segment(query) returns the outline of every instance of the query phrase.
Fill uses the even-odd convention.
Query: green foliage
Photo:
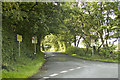
[[[68,49],[67,47],[66,53],[69,54],[79,54],[81,52],[82,53],[84,52],[79,49],[81,48],[75,47],[69,47]]]
[[[22,2],[15,2],[17,3],[9,2],[10,3],[3,2],[3,24],[6,29],[9,25],[9,29],[14,30],[15,33],[24,34],[24,33],[28,33],[28,35],[37,35],[40,42],[45,36],[50,34],[51,33],[54,35],[62,37],[61,41],[62,40],[65,44],[67,48],[68,43],[74,43],[76,47],[77,45],[78,47],[79,41],[77,43],[77,39],[76,36],[80,36],[85,44],[85,46],[90,48],[91,46],[91,39],[94,39],[95,41],[95,45],[99,40],[97,39],[101,39],[102,44],[99,43],[99,45],[102,45],[108,46],[108,39],[113,38],[118,38],[119,26],[119,15],[118,15],[120,11],[118,9],[118,2],[81,2],[81,3],[78,7],[78,3],[61,3],[63,2],[58,3],[56,2],[57,5],[53,4],[55,3],[45,2],[41,3],[33,2],[26,2],[28,3]],[[111,18],[110,15],[112,15],[114,14],[116,15],[115,19]],[[110,35],[111,32],[115,33],[112,35]],[[117,29],[113,27],[115,26],[118,28]],[[106,45],[105,44],[106,41]]]
[[[78,57],[83,59],[94,60],[100,61],[104,61],[107,62],[105,61],[110,62],[118,62],[118,56],[119,52],[118,51],[114,51],[115,49],[115,47],[111,47],[113,48],[109,47],[105,48],[107,49],[103,48],[101,50],[99,55],[96,51],[95,53],[92,57],[91,53],[92,55],[92,49],[88,49],[88,50],[85,48],[74,47],[71,47],[67,48],[67,49],[65,53],[68,54],[72,56]]]
[[[19,44],[17,40],[17,34],[15,34],[11,31],[7,30],[9,29],[4,29],[3,27],[3,33],[2,31],[3,35],[3,40],[2,44],[3,42],[2,48],[2,52],[3,56],[2,54],[3,61],[3,63],[6,62],[18,61],[17,60],[19,56],[18,57],[19,50],[19,46],[18,48]],[[30,37],[25,38],[23,34],[23,42],[21,42],[21,57],[22,57],[26,56],[30,58],[31,57],[33,56],[33,51],[34,53],[33,46],[33,45],[29,39],[28,38]],[[31,47],[28,46],[32,45],[31,46]]]
[[[10,72],[14,74],[13,76],[15,76],[15,72],[17,75],[17,71],[19,68],[22,72],[21,67],[17,68],[18,66],[22,66],[24,69],[23,71],[27,71],[28,65],[30,66],[29,64],[27,65],[28,61],[31,61],[35,59],[35,56],[33,55],[34,51],[34,46],[31,42],[31,37],[34,35],[38,36],[37,53],[40,54],[40,45],[48,45],[45,43],[50,43],[48,48],[54,47],[55,51],[61,50],[62,51],[66,49],[67,49],[67,54],[76,54],[76,56],[83,56],[88,58],[91,57],[91,51],[92,53],[91,46],[91,39],[95,40],[95,44],[97,44],[97,50],[98,52],[100,48],[100,52],[96,53],[94,57],[96,58],[96,56],[101,59],[106,58],[111,58],[116,60],[118,56],[118,52],[114,52],[115,47],[112,47],[112,48],[108,46],[108,40],[114,38],[118,39],[119,35],[119,33],[120,23],[119,25],[120,19],[120,10],[118,10],[118,2],[81,2],[80,8],[77,3],[63,3],[61,2],[56,5],[52,2],[42,2],[44,3],[38,2],[3,2],[2,7],[2,21],[3,31],[2,29],[3,35],[3,46],[2,51],[3,63],[2,65],[6,68],[2,71],[4,72],[3,76],[5,77],[9,77],[12,75],[8,76],[5,76]],[[18,56],[18,43],[16,40],[16,34],[21,34],[23,37],[23,41],[21,44],[21,57]],[[87,49],[75,47],[71,47],[71,44],[74,43],[76,47],[78,45],[81,38],[83,39],[83,43],[85,44],[86,48]],[[112,15],[115,14],[116,16],[114,19],[109,16]],[[49,35],[47,39],[45,39],[45,35]],[[102,43],[100,45],[99,40],[100,39]],[[79,40],[76,36],[80,36]],[[111,31],[114,34],[110,35]],[[18,64],[16,66],[12,66],[16,64]],[[34,64],[34,63],[31,63],[31,65]],[[22,76],[23,74],[18,77]],[[31,68],[33,68],[32,65]],[[24,62],[22,61],[25,60]],[[36,64],[37,60],[35,63]],[[24,67],[27,66],[26,68]],[[38,65],[37,68],[38,70]],[[19,70],[18,73],[19,75]]]
[[[101,49],[99,53],[101,57],[102,56],[106,58],[118,59],[118,52],[116,50],[115,52],[116,46],[112,46],[114,47],[105,47],[101,48]]]
[[[62,35],[58,35],[60,36],[56,35],[58,36],[51,34],[46,36],[45,35],[43,42],[42,40],[42,45],[44,48],[43,52],[44,51],[50,51],[50,50],[52,48],[54,49],[52,50],[51,51],[65,51],[64,47],[65,48],[64,38],[65,39]]]
[[[72,54],[76,54],[80,56],[91,56],[91,54],[92,50],[90,49],[89,48],[88,52],[86,48],[73,47],[68,47],[70,48],[67,48],[66,53],[71,55]]]
[[[3,67],[2,74],[2,78],[27,78],[31,76],[37,72],[38,72],[39,69],[42,65],[44,61],[43,55],[37,55],[37,58],[33,60],[29,58],[26,58],[24,57],[20,59],[18,58],[20,60],[17,60],[17,63],[12,64],[14,63],[10,64],[5,64],[4,67],[6,66],[7,69],[4,69]],[[43,54],[42,52],[41,54]]]
[[[3,38],[2,43],[2,70],[3,68],[2,73],[2,77],[5,78],[26,78],[31,76],[37,72],[42,65],[44,61],[44,54],[40,52],[37,52],[36,58],[34,54],[33,55],[34,51],[34,46],[31,41],[31,36],[28,35],[28,33],[25,33],[21,36],[23,36],[23,41],[21,43],[21,54],[20,58],[18,54],[19,52],[19,42],[17,40],[17,36],[16,32],[15,34],[13,30],[9,30],[9,27],[4,27],[2,29],[2,34]],[[4,26],[4,24],[2,25]]]

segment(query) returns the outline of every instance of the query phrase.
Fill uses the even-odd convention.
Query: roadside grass
[[[87,60],[96,61],[108,62],[112,62],[116,63],[120,62],[119,60],[115,60],[111,58],[106,58],[106,59],[103,57],[101,57],[96,55],[89,57],[91,56],[87,57],[89,56],[80,56],[76,54],[67,54],[71,56],[72,56],[83,59]]]
[[[2,71],[2,76],[3,80],[5,79],[6,80],[8,78],[22,78],[22,80],[27,80],[24,78],[27,78],[33,75],[38,72],[40,67],[41,67],[45,60],[43,56],[39,55],[37,55],[35,59],[31,60],[33,59],[27,58],[23,58],[22,57],[23,61],[19,59],[17,62],[18,63],[14,63],[8,66],[13,68],[11,69],[13,70],[6,71],[8,70],[4,69]]]
[[[35,58],[35,55],[33,54],[34,52],[34,46],[31,42],[31,36],[27,36],[29,35],[27,34],[26,33],[22,35],[23,37],[23,41],[21,42],[20,49],[21,51],[20,56],[20,58],[18,54],[19,52],[18,42],[16,38],[17,33],[15,33],[11,30],[8,29],[10,28],[7,28],[3,27],[2,36],[3,40],[2,41],[2,77],[3,79],[1,80],[16,80],[16,78],[22,80],[20,79],[26,80],[24,79],[30,77],[39,71],[39,69],[45,61],[44,55],[45,54],[39,51],[38,50]]]
[[[109,48],[111,49],[101,49],[100,53],[98,54],[99,53],[94,53],[96,54],[92,55],[92,49],[88,49],[88,51],[86,49],[86,48],[72,47],[68,47],[70,48],[67,48],[66,52],[64,53],[69,55],[72,56],[77,57],[83,59],[95,61],[109,62],[119,63],[120,61],[119,59],[118,61],[119,57],[119,52],[118,51],[114,51],[113,53],[113,49]],[[112,49],[112,53],[110,52]],[[85,53],[86,50],[87,52]]]

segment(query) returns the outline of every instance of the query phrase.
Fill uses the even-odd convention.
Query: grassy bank
[[[119,59],[118,54],[120,52],[114,52],[113,54],[105,53],[109,55],[105,56],[104,56],[101,50],[100,54],[94,53],[96,54],[92,55],[92,51],[90,48],[87,53],[85,53],[86,51],[85,47],[84,49],[82,48],[75,47],[71,47],[67,49],[65,53],[66,54],[70,55],[71,56],[72,56],[83,59],[87,60],[96,61],[108,62],[112,62],[116,63],[120,62],[118,59]],[[101,53],[102,53],[102,54],[101,55]]]
[[[113,58],[109,59],[111,58],[107,59],[106,59],[102,57],[96,56],[97,55],[89,57],[85,56],[81,56],[74,54],[70,55],[72,56],[83,59],[87,60],[96,61],[109,62],[118,63],[120,61],[116,60],[112,59]]]
[[[9,80],[11,77],[11,80],[17,80],[14,78],[27,78],[31,76],[37,72],[38,72],[40,67],[41,67],[45,60],[44,57],[44,53],[41,52],[37,50],[37,53],[35,57],[34,52],[34,43],[33,45],[31,39],[32,35],[29,35],[27,32],[23,34],[21,34],[23,38],[23,42],[22,40],[20,47],[21,49],[20,58],[19,55],[19,46],[18,48],[19,44],[20,43],[18,43],[16,35],[20,33],[17,33],[12,30],[9,30],[9,28],[5,28],[3,27],[2,35],[3,39],[2,44],[2,76],[3,80]]]
[[[2,77],[5,78],[27,78],[38,72],[40,67],[41,67],[45,60],[43,56],[39,55],[38,54],[36,58],[32,60],[33,59],[30,59],[26,58],[28,59],[22,58],[17,61],[20,63],[13,63],[8,66],[9,69],[5,70],[7,69],[3,69],[2,72]],[[20,61],[23,60],[25,61]],[[42,52],[41,54],[43,54]]]

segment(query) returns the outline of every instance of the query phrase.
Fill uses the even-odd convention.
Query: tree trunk
[[[107,29],[106,41],[106,47],[108,47],[108,40],[107,42],[109,35],[109,29]],[[109,17],[109,11],[110,13],[109,9],[107,12],[107,16],[108,17]],[[109,23],[107,18],[107,27],[109,25],[108,22]]]
[[[88,50],[88,46],[86,46],[85,57],[87,54]]]
[[[85,40],[86,46],[87,44],[90,48],[91,47],[90,43],[85,39],[85,37],[82,38]]]
[[[37,53],[38,55],[41,51],[40,46],[41,42],[41,38],[39,36],[38,38],[37,49]]]
[[[101,32],[100,34],[100,38],[102,42],[103,47],[105,47],[103,38]]]
[[[76,35],[74,35],[74,46],[76,46]]]
[[[65,42],[63,42],[63,46],[64,50],[63,51],[67,50],[66,49],[66,45]]]
[[[111,46],[112,48],[114,46],[114,42],[118,41],[116,40],[114,41],[113,42]]]
[[[80,40],[82,37],[80,36],[77,43],[77,47],[78,47]]]
[[[42,47],[42,50],[45,51],[44,44],[42,42],[42,46],[41,44]]]
[[[108,34],[106,36],[106,47],[108,47],[108,41],[107,41],[109,37],[109,30],[107,28],[107,32]]]

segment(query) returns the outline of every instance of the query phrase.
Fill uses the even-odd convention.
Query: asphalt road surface
[[[116,63],[108,63],[96,61],[93,61],[85,60],[73,57],[70,56],[62,53],[58,53],[54,52],[55,53],[49,52],[44,53],[47,55],[47,61],[40,71],[36,74],[31,78],[41,78],[38,80],[44,80],[50,78],[118,78],[118,64]]]

